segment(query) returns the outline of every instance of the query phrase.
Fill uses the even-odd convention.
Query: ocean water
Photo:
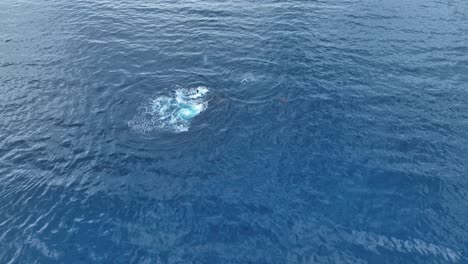
[[[0,9],[0,263],[224,263],[468,263],[468,0],[418,0],[254,1],[48,0],[1,0]]]

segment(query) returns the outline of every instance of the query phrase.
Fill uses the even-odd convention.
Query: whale
[[[168,131],[177,133],[181,132],[188,131],[192,119],[193,119],[201,113],[207,108],[209,100],[208,95],[209,89],[203,86],[199,86],[194,88],[179,88],[168,94],[161,94],[149,100],[147,104],[139,108],[139,112],[128,123],[130,127],[139,132],[144,133]]]

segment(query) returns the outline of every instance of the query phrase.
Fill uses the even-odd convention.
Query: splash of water
[[[129,127],[140,133],[160,132],[164,131],[177,133],[187,131],[189,130],[191,120],[205,110],[208,104],[206,97],[209,90],[205,87],[202,86],[190,89],[177,89],[172,96],[165,95],[150,99],[148,103],[141,107],[133,119],[128,122]]]

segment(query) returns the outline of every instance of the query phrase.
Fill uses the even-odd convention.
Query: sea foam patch
[[[143,106],[139,107],[137,114],[128,122],[129,127],[138,132],[143,133],[160,132],[164,131],[177,133],[187,131],[189,130],[191,120],[202,112],[207,108],[208,103],[206,98],[209,90],[203,86],[189,89],[179,88],[171,95],[164,95],[153,98],[146,102]]]

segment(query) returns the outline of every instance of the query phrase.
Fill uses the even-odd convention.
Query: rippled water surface
[[[468,2],[464,0],[320,1],[264,1],[36,0],[2,0],[0,10],[0,263],[417,263],[468,263]],[[206,94],[195,95],[197,87],[206,87]]]

